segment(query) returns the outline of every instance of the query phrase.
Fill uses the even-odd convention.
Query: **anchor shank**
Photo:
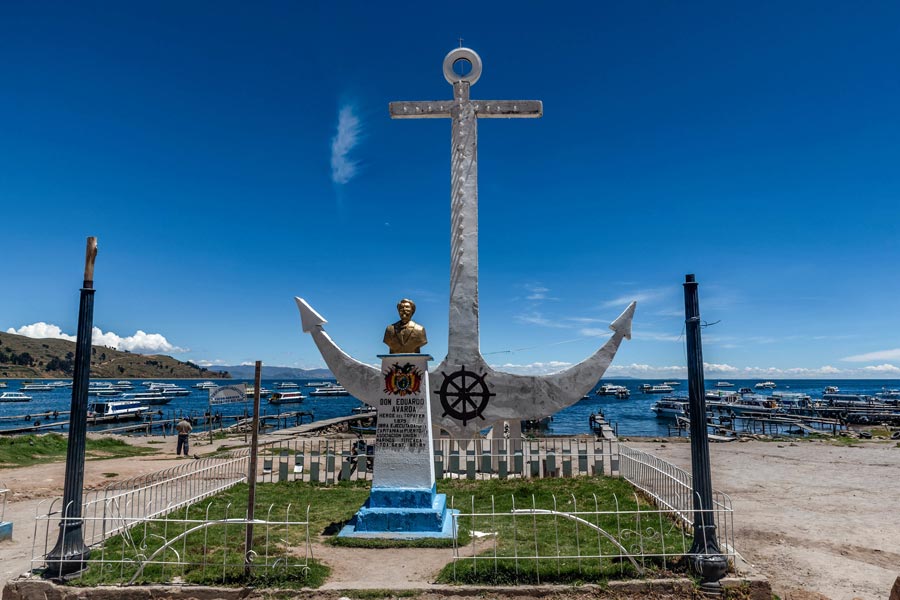
[[[477,118],[474,105],[469,98],[469,82],[460,81],[453,84],[454,92],[454,103],[451,109],[451,231],[450,304],[447,360],[455,364],[474,364],[480,357],[478,294],[478,222],[477,151]]]

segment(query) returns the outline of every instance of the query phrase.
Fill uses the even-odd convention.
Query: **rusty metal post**
[[[82,569],[91,552],[85,544],[83,538],[82,499],[87,417],[87,405],[90,370],[94,291],[93,286],[94,263],[97,253],[97,237],[88,237],[87,242],[83,286],[80,291],[80,300],[69,427],[61,520],[59,524],[59,536],[54,548],[44,557],[47,565],[43,576],[53,578],[62,577]]]
[[[252,557],[253,521],[255,517],[255,503],[257,468],[258,442],[260,397],[261,373],[261,361],[256,361],[255,366],[254,393],[254,402],[252,428],[251,442],[249,455],[248,476],[249,487],[244,561],[245,566],[244,573],[246,578],[251,575]]]
[[[727,558],[722,555],[716,535],[716,527],[714,517],[709,446],[706,419],[705,386],[703,367],[698,288],[694,274],[687,274],[684,285],[690,417],[690,429],[693,499],[693,521],[694,539],[690,550],[692,570],[701,577],[701,586],[713,593],[722,588],[718,583],[727,570]]]

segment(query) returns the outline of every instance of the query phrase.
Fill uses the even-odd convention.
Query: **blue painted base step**
[[[436,494],[434,489],[374,488],[366,503],[357,513],[351,522],[340,531],[339,537],[394,539],[444,538],[449,539],[454,537],[454,522],[452,515],[459,511],[448,510],[446,506],[446,494]]]

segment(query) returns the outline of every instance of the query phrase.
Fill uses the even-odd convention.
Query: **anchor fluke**
[[[301,315],[302,331],[308,334],[317,328],[321,329],[321,326],[328,322],[324,318],[311,307],[304,299],[295,296],[295,300]]]
[[[610,324],[609,328],[615,333],[621,335],[626,339],[631,340],[631,329],[633,317],[636,306],[636,301],[633,301],[617,319]]]

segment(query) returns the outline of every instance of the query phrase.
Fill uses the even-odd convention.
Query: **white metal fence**
[[[543,438],[534,440],[478,439],[463,440],[443,438],[434,441],[435,478],[469,479],[474,480],[487,479],[568,477],[590,475],[618,475],[619,457],[616,442],[589,438]],[[315,483],[333,484],[342,481],[371,480],[375,462],[374,447],[364,439],[316,440],[291,439],[269,443],[260,447],[260,482],[300,480]],[[248,451],[243,450],[235,455],[246,455]]]
[[[551,581],[565,574],[591,578],[626,572],[639,575],[649,568],[666,569],[688,553],[694,515],[690,474],[656,457],[607,440],[575,438],[549,438],[538,440],[435,440],[436,475],[446,478],[483,479],[565,477],[610,475],[623,477],[641,492],[632,498],[582,499],[555,497],[543,506],[534,500],[526,507],[490,497],[489,505],[470,497],[453,519],[471,539],[461,546],[456,538],[452,554],[454,580],[463,582],[488,579],[506,583]],[[86,564],[97,564],[94,575],[107,582],[166,581],[226,582],[240,580],[246,566],[242,534],[248,523],[246,512],[227,505],[209,512],[213,502],[200,509],[200,501],[246,480],[248,462],[246,451],[224,458],[189,461],[177,467],[115,483],[85,495],[82,513],[84,540],[94,551]],[[259,482],[296,481],[326,484],[371,477],[373,457],[355,439],[320,442],[293,440],[261,447]],[[303,519],[287,514],[272,516],[272,506],[264,517],[252,521],[258,530],[250,556],[249,574],[264,576],[288,572],[302,579],[308,573],[311,559],[308,506]],[[45,566],[48,551],[56,541],[63,512],[59,499],[37,507],[32,566]],[[701,514],[715,522],[721,546],[730,558],[734,555],[732,506],[729,496],[716,491],[712,509]]]
[[[694,510],[694,497],[692,489],[692,477],[690,473],[655,456],[620,444],[619,448],[621,476],[652,499],[657,506],[670,511],[689,528],[693,528]],[[712,517],[716,526],[718,538],[733,555],[733,509],[730,497],[723,492],[713,491],[713,505],[709,510],[699,513],[705,518]]]
[[[454,545],[452,577],[456,583],[550,583],[556,581],[600,581],[616,575],[642,576],[649,570],[664,571],[673,567],[691,554],[692,536],[676,512],[670,509],[650,505],[636,494],[629,498],[612,497],[601,500],[594,494],[590,500],[579,502],[574,496],[556,497],[542,505],[534,499],[524,506],[506,498],[502,509],[497,506],[499,499],[491,496],[489,506],[477,506],[480,502],[473,496],[455,517],[457,523],[471,538],[467,545]]]

